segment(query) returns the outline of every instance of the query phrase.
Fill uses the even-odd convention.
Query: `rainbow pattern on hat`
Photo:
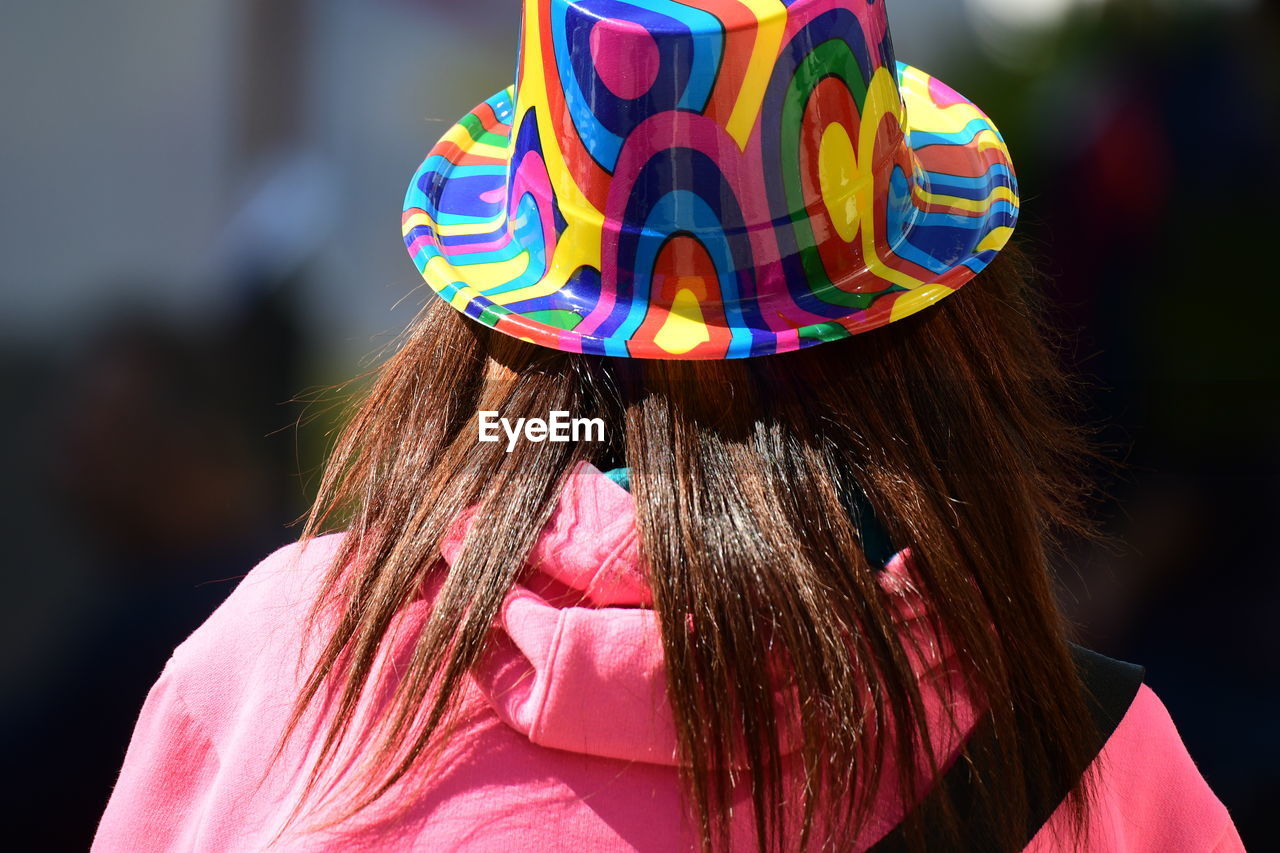
[[[403,221],[405,244],[428,285],[456,309],[498,331],[558,350],[635,358],[720,359],[770,355],[847,337],[902,319],[947,296],[983,269],[1011,237],[1020,205],[1008,147],[982,110],[938,80],[894,59],[883,0],[691,0],[526,0],[516,86],[489,98],[449,130],[419,167],[406,196]]]

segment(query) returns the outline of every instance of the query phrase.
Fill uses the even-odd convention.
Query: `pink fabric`
[[[495,627],[493,648],[467,687],[459,728],[438,764],[417,769],[377,805],[339,828],[287,832],[276,841],[276,850],[665,851],[693,849],[693,835],[679,797],[672,719],[665,702],[662,655],[636,550],[632,496],[588,465],[576,472],[531,559],[532,569],[506,599]],[[276,837],[305,783],[305,769],[323,731],[326,709],[317,705],[274,765],[272,756],[315,649],[299,660],[301,622],[341,539],[333,536],[283,548],[254,569],[210,619],[177,649],[147,699],[94,845],[94,851],[261,851]],[[1090,849],[1114,851],[1242,851],[1229,815],[1198,774],[1160,700],[1145,687],[1099,758],[1101,785],[1090,828]],[[933,649],[916,662],[928,697],[931,731],[942,755],[953,754],[975,719],[944,651]],[[383,655],[377,688],[360,707],[361,720],[378,715],[430,603],[424,599],[400,615]],[[918,629],[923,610],[901,558],[884,575],[904,632]],[[859,846],[869,846],[900,821],[904,807],[886,789]],[[1037,851],[1070,850],[1063,815],[1055,815],[1027,849]],[[464,517],[443,549],[447,561],[455,557],[468,527]]]

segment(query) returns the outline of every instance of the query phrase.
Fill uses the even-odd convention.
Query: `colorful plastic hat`
[[[406,198],[403,225],[408,250],[431,288],[464,314],[501,332],[558,350],[655,359],[722,359],[769,355],[848,337],[908,316],[952,293],[985,267],[1011,236],[1020,206],[1010,156],[1000,133],[980,109],[939,81],[895,60],[883,0],[804,0],[751,3],[736,0],[526,0],[516,86],[485,101],[445,134],[416,173]]]

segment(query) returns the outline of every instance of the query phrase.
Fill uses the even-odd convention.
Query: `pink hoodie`
[[[530,561],[534,569],[508,597],[499,616],[493,649],[468,685],[460,727],[437,765],[417,768],[372,808],[339,829],[285,832],[275,844],[279,850],[588,851],[692,849],[694,837],[681,804],[657,628],[638,561],[631,494],[587,464],[574,474]],[[296,803],[325,720],[323,707],[312,710],[275,765],[270,760],[315,650],[298,666],[302,622],[341,537],[330,536],[283,548],[255,568],[208,621],[177,649],[146,700],[120,775],[92,848],[100,853],[188,850],[245,852],[267,848]],[[1109,851],[1236,851],[1244,849],[1226,810],[1201,778],[1160,701],[1145,686],[1100,756],[1101,784],[1090,827],[1091,849]],[[941,705],[951,670],[943,657],[919,661],[930,700],[932,727],[943,754],[953,754],[974,721],[971,709],[956,708],[957,731]],[[424,599],[402,613],[386,649],[379,687],[359,708],[361,717],[381,713],[396,670],[430,606]],[[906,632],[923,611],[899,557],[884,574]],[[859,845],[864,850],[888,832],[904,814],[903,804],[885,790]],[[1069,850],[1061,811],[1040,831],[1029,851]],[[442,551],[453,559],[466,519]]]

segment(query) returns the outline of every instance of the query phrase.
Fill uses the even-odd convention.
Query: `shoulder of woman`
[[[1197,768],[1164,704],[1150,687],[1143,684],[1128,711],[1099,756],[1096,766],[1098,805],[1117,816],[1111,827],[1127,837],[1116,849],[1212,850],[1219,851],[1243,850],[1230,815]]]
[[[246,693],[295,690],[307,634],[308,618],[341,543],[343,534],[332,534],[286,545],[259,562],[241,581],[224,602],[174,652],[166,667],[166,675],[173,679],[188,706],[197,714],[231,702],[243,706]]]
[[[251,570],[217,610],[173,654],[144,702],[122,769],[96,837],[93,851],[190,849],[196,846],[210,795],[226,767],[265,766],[296,694],[306,618],[341,542],[341,536],[328,536],[280,548]]]

